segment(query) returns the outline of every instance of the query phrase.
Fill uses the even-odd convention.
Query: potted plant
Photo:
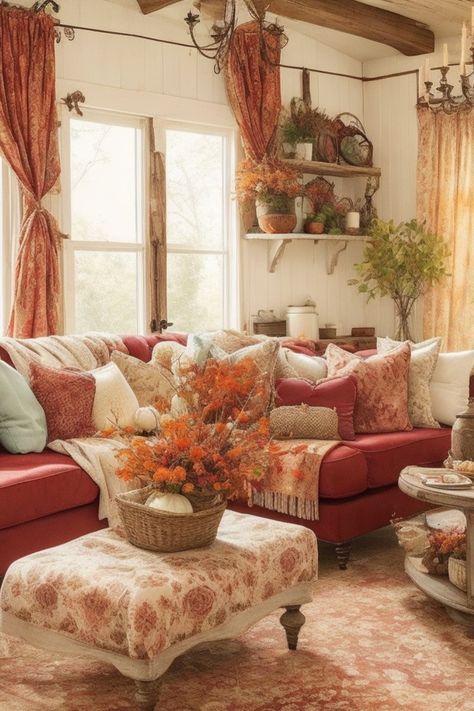
[[[366,244],[362,261],[354,266],[360,277],[349,280],[349,284],[357,286],[359,292],[366,294],[368,299],[389,295],[394,301],[398,322],[398,328],[396,336],[399,340],[413,340],[408,323],[416,302],[429,288],[447,275],[445,263],[447,255],[446,247],[441,237],[432,234],[425,229],[425,225],[414,220],[403,222],[397,225],[392,221],[385,222],[379,219],[374,219],[369,229],[370,240]]]
[[[307,214],[304,224],[304,232],[310,234],[320,234],[324,233],[325,227],[325,217],[324,213],[320,212],[318,213],[311,213]]]
[[[294,200],[303,193],[302,174],[284,163],[275,159],[266,158],[260,163],[247,160],[242,162],[237,173],[236,182],[236,192],[240,201],[255,200],[257,211],[258,224],[264,233],[289,233],[293,231],[297,223]]]
[[[423,557],[422,561],[430,574],[437,575],[448,575],[450,557],[456,552],[464,551],[465,556],[465,546],[466,536],[465,532],[457,528],[453,528],[445,530],[436,530],[429,532],[428,537],[429,547]]]
[[[292,98],[290,106],[290,111],[282,114],[283,120],[281,126],[281,136],[282,142],[290,145],[290,156],[300,160],[304,160],[311,161],[313,156],[313,142],[314,144],[313,128],[307,110],[303,101],[296,98]]]

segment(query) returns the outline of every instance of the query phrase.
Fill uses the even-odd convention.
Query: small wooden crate
[[[275,337],[279,337],[286,336],[286,320],[281,320],[279,321],[270,321],[266,322],[256,321],[253,324],[253,329],[255,334],[260,335],[265,335]]]

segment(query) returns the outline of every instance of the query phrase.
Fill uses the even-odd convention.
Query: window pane
[[[223,136],[174,130],[166,130],[167,217],[167,235],[168,243],[210,249],[222,249],[224,240],[224,178],[225,140]]]
[[[203,255],[170,253],[168,257],[168,320],[174,323],[173,330],[180,330],[194,332],[222,328],[224,324],[223,281],[223,273],[224,264],[222,255]]]
[[[133,127],[119,126],[71,118],[70,125],[71,157],[71,208],[72,240],[83,240],[133,242],[142,241],[141,215],[142,211],[141,194],[141,130]]]
[[[92,330],[107,331],[118,333],[138,333],[141,325],[138,321],[137,314],[138,299],[137,290],[140,257],[132,253],[103,252],[81,251],[75,251],[74,258],[75,280],[75,331],[79,333]]]

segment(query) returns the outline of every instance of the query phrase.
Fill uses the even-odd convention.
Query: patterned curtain
[[[225,72],[227,91],[230,103],[240,129],[246,155],[250,158],[259,161],[266,155],[270,155],[274,152],[278,121],[281,105],[280,78],[279,62],[280,56],[280,38],[269,32],[264,32],[265,44],[269,62],[261,56],[261,36],[258,22],[250,22],[238,26],[234,33]]]
[[[426,221],[429,229],[445,237],[450,253],[448,268],[450,275],[437,285],[424,297],[424,337],[443,336],[443,349],[450,350],[472,349],[474,343],[474,111],[459,112],[451,115],[423,110],[418,110],[419,144],[417,178],[417,194],[418,218]]]
[[[15,275],[14,301],[8,329],[9,335],[23,338],[41,336],[56,333],[59,319],[60,272],[60,237],[54,217],[41,205],[42,198],[53,188],[60,174],[55,97],[54,21],[45,14],[0,5],[0,150],[18,178],[23,194],[23,210]]]

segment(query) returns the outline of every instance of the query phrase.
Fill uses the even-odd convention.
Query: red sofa
[[[388,524],[391,518],[408,516],[426,508],[423,503],[407,496],[398,489],[397,482],[400,470],[408,464],[440,466],[450,448],[450,428],[436,429],[415,429],[410,432],[368,435],[358,435],[354,441],[343,442],[326,456],[320,470],[320,517],[318,521],[307,522],[258,507],[248,508],[244,503],[231,503],[231,509],[306,525],[321,539],[335,544],[340,567],[346,567],[352,539]],[[16,455],[0,452],[0,577],[13,560],[37,550],[61,543],[105,526],[105,522],[98,520],[98,489],[87,474],[68,457],[48,450],[38,454]],[[160,340],[177,340],[183,342],[183,336],[130,336],[123,339],[131,354],[145,361],[149,360],[153,346]],[[0,357],[9,362],[7,354],[0,349]]]

